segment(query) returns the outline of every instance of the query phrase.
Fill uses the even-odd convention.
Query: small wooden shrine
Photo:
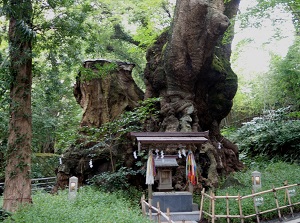
[[[156,176],[159,182],[158,188],[156,188],[160,191],[171,191],[173,190],[172,183],[172,170],[174,167],[178,167],[178,164],[176,160],[177,156],[178,155],[165,155],[164,158],[161,158],[155,159],[155,166],[157,170],[157,176]]]
[[[174,145],[178,146],[181,145],[202,144],[208,140],[208,132],[131,132],[131,136],[136,138],[138,145],[139,152],[143,147],[149,148],[150,145],[156,147],[159,145]],[[178,155],[166,155],[161,158],[154,158],[155,167],[157,168],[157,174],[156,178],[160,181],[157,189],[160,191],[172,191],[173,187],[172,186],[172,169],[178,166],[176,159]]]
[[[138,145],[138,150],[144,149],[149,150],[147,165],[146,183],[148,186],[148,198],[152,200],[154,206],[158,208],[155,204],[160,205],[160,209],[164,212],[168,210],[179,213],[187,213],[192,214],[194,209],[198,209],[198,205],[193,203],[193,191],[173,191],[172,182],[172,169],[178,166],[177,159],[182,154],[174,155],[164,155],[162,150],[151,151],[151,148],[161,148],[166,149],[171,147],[176,148],[182,147],[187,148],[191,145],[202,144],[208,141],[208,132],[136,132],[132,132],[131,136],[136,138]],[[155,179],[159,181],[157,189],[159,191],[152,193],[152,186],[154,183],[154,173],[156,174]],[[185,154],[188,159],[189,153]],[[156,153],[156,155],[152,153]]]

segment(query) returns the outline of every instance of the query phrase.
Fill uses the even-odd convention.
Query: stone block
[[[153,193],[152,202],[152,206],[157,207],[157,202],[159,202],[160,208],[161,211],[166,213],[168,207],[171,213],[172,212],[189,212],[193,211],[193,202],[192,193],[188,192],[155,192]]]

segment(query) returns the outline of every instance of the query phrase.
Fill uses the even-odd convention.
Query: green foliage
[[[7,146],[8,131],[9,103],[10,99],[9,98],[9,89],[11,81],[11,78],[9,74],[9,62],[7,56],[7,52],[5,52],[5,50],[7,46],[7,34],[3,34],[1,35],[0,36],[0,158],[1,162],[0,167],[0,179],[3,180],[4,178],[4,171],[5,167],[4,156]],[[0,19],[0,26],[4,26],[5,22]]]
[[[115,222],[124,223],[151,222],[142,216],[140,209],[137,204],[133,206],[128,200],[121,198],[119,194],[111,193],[105,193],[96,190],[90,187],[84,187],[79,189],[76,199],[73,201],[69,201],[67,190],[62,191],[57,195],[51,195],[47,193],[38,192],[32,196],[34,204],[25,206],[22,208],[11,217],[3,222],[45,222],[49,223],[66,222],[83,223],[81,222],[100,223]]]
[[[128,24],[138,24],[137,28],[133,34],[133,38],[137,41],[139,41],[142,47],[148,47],[154,42],[157,37],[162,31],[165,28],[169,26],[172,18],[174,6],[170,1],[162,0],[146,0],[142,1],[136,0],[130,0],[126,2],[126,7],[122,10],[130,10],[128,14],[133,15],[129,19]]]
[[[273,57],[272,64],[272,68],[270,72],[270,78],[269,85],[270,87],[269,92],[270,104],[274,106],[293,106],[297,111],[300,107],[300,67],[299,63],[300,51],[300,38],[296,37],[293,45],[289,49],[288,53],[284,59]]]
[[[288,107],[283,109],[279,109],[275,111],[267,111],[265,115],[261,117],[256,117],[252,119],[252,121],[244,123],[242,127],[237,130],[236,134],[231,136],[232,140],[238,144],[240,151],[248,156],[252,157],[259,156],[265,156],[271,158],[275,158],[291,162],[295,162],[300,160],[300,121],[291,119],[288,118]]]
[[[152,121],[155,121],[159,112],[157,108],[157,102],[161,99],[157,98],[150,98],[140,102],[140,106],[136,107],[133,111],[128,111],[124,113],[118,118],[110,122],[102,124],[100,128],[96,128],[86,127],[81,128],[81,134],[77,136],[82,139],[83,135],[85,136],[84,144],[99,142],[99,139],[101,139],[100,143],[104,145],[110,152],[110,156],[112,171],[113,173],[116,169],[113,160],[113,147],[119,143],[122,143],[122,140],[126,139],[126,134],[133,131],[137,131],[141,129],[145,124],[146,120],[152,119]],[[78,146],[85,146],[80,144],[75,145]]]
[[[229,126],[225,126],[225,127],[221,129],[221,134],[225,136],[225,137],[229,137],[237,131],[237,128],[235,127],[230,126],[229,128]]]
[[[59,160],[58,155],[54,154],[44,153],[34,153],[32,157],[31,174],[31,178],[54,177],[52,176],[55,176],[55,170],[58,166],[59,164]]]
[[[144,88],[142,75],[145,65],[145,53],[146,49],[166,26],[169,26],[173,7],[166,0],[144,1],[128,0],[124,1],[118,0],[113,2],[105,0],[98,2],[87,0],[71,1],[60,1],[53,0],[49,1],[32,1],[33,11],[32,30],[21,22],[19,26],[23,35],[34,38],[33,59],[33,88],[32,93],[33,151],[37,152],[62,151],[69,147],[74,141],[80,119],[81,111],[73,96],[72,87],[76,73],[80,70],[80,65],[85,58],[105,58],[111,60],[123,60],[136,64],[133,74],[134,78],[139,85]],[[0,98],[1,106],[0,110],[1,146],[6,144],[8,116],[8,97],[10,82],[8,71],[7,51],[8,47],[7,40],[8,22],[1,17],[0,24],[4,31],[0,35]],[[100,75],[111,72],[114,68],[104,66],[99,70]],[[9,3],[2,8],[1,15],[9,14]],[[95,77],[87,75],[89,80]],[[95,74],[90,72],[86,74]]]
[[[100,78],[104,78],[108,75],[111,74],[117,70],[118,66],[117,64],[112,62],[113,63],[104,63],[103,65],[97,64],[95,64],[95,67],[96,71],[92,69],[88,68],[80,68],[80,77],[81,81],[90,81],[93,79]]]
[[[3,61],[2,52],[4,56],[4,54],[5,53],[0,50],[0,101],[0,158],[1,162],[0,167],[0,179],[4,179],[4,169],[5,167],[4,156],[7,146],[8,131],[9,103],[9,90],[8,92],[10,82],[10,78],[8,74],[8,65],[4,58],[4,60]]]
[[[34,152],[61,152],[72,144],[75,139],[78,125],[79,127],[81,110],[79,105],[76,102],[71,88],[70,88],[72,81],[69,77],[67,77],[65,72],[60,72],[59,66],[54,65],[57,64],[54,62],[46,67],[42,68],[42,64],[37,64],[34,71],[41,75],[33,77],[32,104],[33,139],[32,146]]]
[[[131,187],[129,182],[128,181],[128,177],[130,176],[134,176],[143,172],[139,171],[135,171],[129,168],[123,167],[120,168],[120,169],[115,172],[104,172],[98,175],[93,176],[89,181],[89,183],[96,186],[100,189],[106,192],[114,192],[122,190],[126,191],[127,190]]]
[[[83,128],[82,131],[86,133],[89,140],[92,141],[96,141],[100,138],[113,139],[111,138],[117,139],[127,133],[140,130],[147,119],[156,119],[159,112],[157,108],[157,103],[161,100],[158,98],[150,98],[140,102],[140,106],[136,107],[133,111],[128,111],[123,114],[118,118],[110,122],[104,124],[99,128]]]
[[[276,19],[276,9],[278,13],[278,8],[282,13],[282,11],[286,11],[291,13],[293,17],[293,22],[296,30],[299,32],[299,16],[298,12],[300,7],[299,2],[298,0],[292,0],[288,1],[284,0],[265,0],[261,1],[255,1],[257,2],[254,7],[250,8],[247,13],[241,15],[241,19],[243,26],[248,26],[260,27],[262,23],[261,24],[262,19],[267,18],[275,18],[271,21],[273,22],[272,26],[280,25],[283,21],[279,19]],[[257,19],[252,19],[255,18]]]
[[[7,218],[11,216],[11,213],[8,212],[3,209],[0,209],[0,222],[2,222]],[[1,208],[2,206],[2,201],[1,203]]]
[[[239,88],[234,100],[232,116],[239,121],[260,114],[262,110],[269,109],[276,109],[292,105],[297,111],[299,107],[299,71],[298,67],[299,49],[299,40],[297,40],[297,28],[299,31],[299,16],[297,20],[299,8],[297,1],[273,0],[265,0],[260,1],[249,2],[249,7],[243,12],[238,14],[237,19],[241,24],[238,28],[244,28],[251,29],[263,32],[272,28],[269,32],[272,36],[264,41],[261,46],[257,46],[258,42],[248,37],[238,43],[236,53],[232,55],[233,66],[239,69],[234,69],[239,77]],[[270,71],[258,73],[255,68],[252,70],[242,68],[243,60],[238,63],[234,64],[237,57],[243,56],[247,51],[251,51],[256,48],[261,48],[260,50],[267,52],[272,56]],[[295,37],[295,41],[292,47],[290,47],[287,56],[284,58],[274,54],[277,48],[275,44],[281,40],[287,38],[286,34],[287,32],[285,28],[290,27],[292,19],[294,23]]]

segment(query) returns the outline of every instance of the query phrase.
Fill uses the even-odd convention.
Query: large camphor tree
[[[174,19],[171,28],[160,36],[154,45],[148,51],[147,58],[148,62],[145,73],[146,83],[146,97],[161,97],[161,112],[164,117],[159,131],[175,131],[186,132],[209,131],[209,142],[200,148],[200,153],[205,153],[210,164],[207,171],[208,184],[215,187],[218,182],[218,175],[240,170],[243,166],[238,159],[238,147],[221,135],[220,130],[221,120],[227,116],[232,106],[232,101],[237,89],[237,78],[230,66],[231,44],[233,37],[233,25],[232,20],[238,11],[239,0],[224,1],[220,0],[211,1],[193,0],[182,1],[178,0],[176,4]]]

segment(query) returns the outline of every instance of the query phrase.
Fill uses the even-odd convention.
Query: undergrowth
[[[96,190],[89,186],[80,188],[75,200],[68,200],[68,190],[60,191],[58,195],[53,195],[43,192],[38,192],[33,195],[33,204],[24,206],[17,212],[10,217],[7,218],[4,222],[24,223],[33,222],[37,223],[41,222],[54,223],[64,222],[69,223],[112,223],[116,222],[121,223],[151,222],[148,219],[142,216],[141,211],[138,205],[133,205],[124,198],[122,197],[120,193],[106,193]]]

